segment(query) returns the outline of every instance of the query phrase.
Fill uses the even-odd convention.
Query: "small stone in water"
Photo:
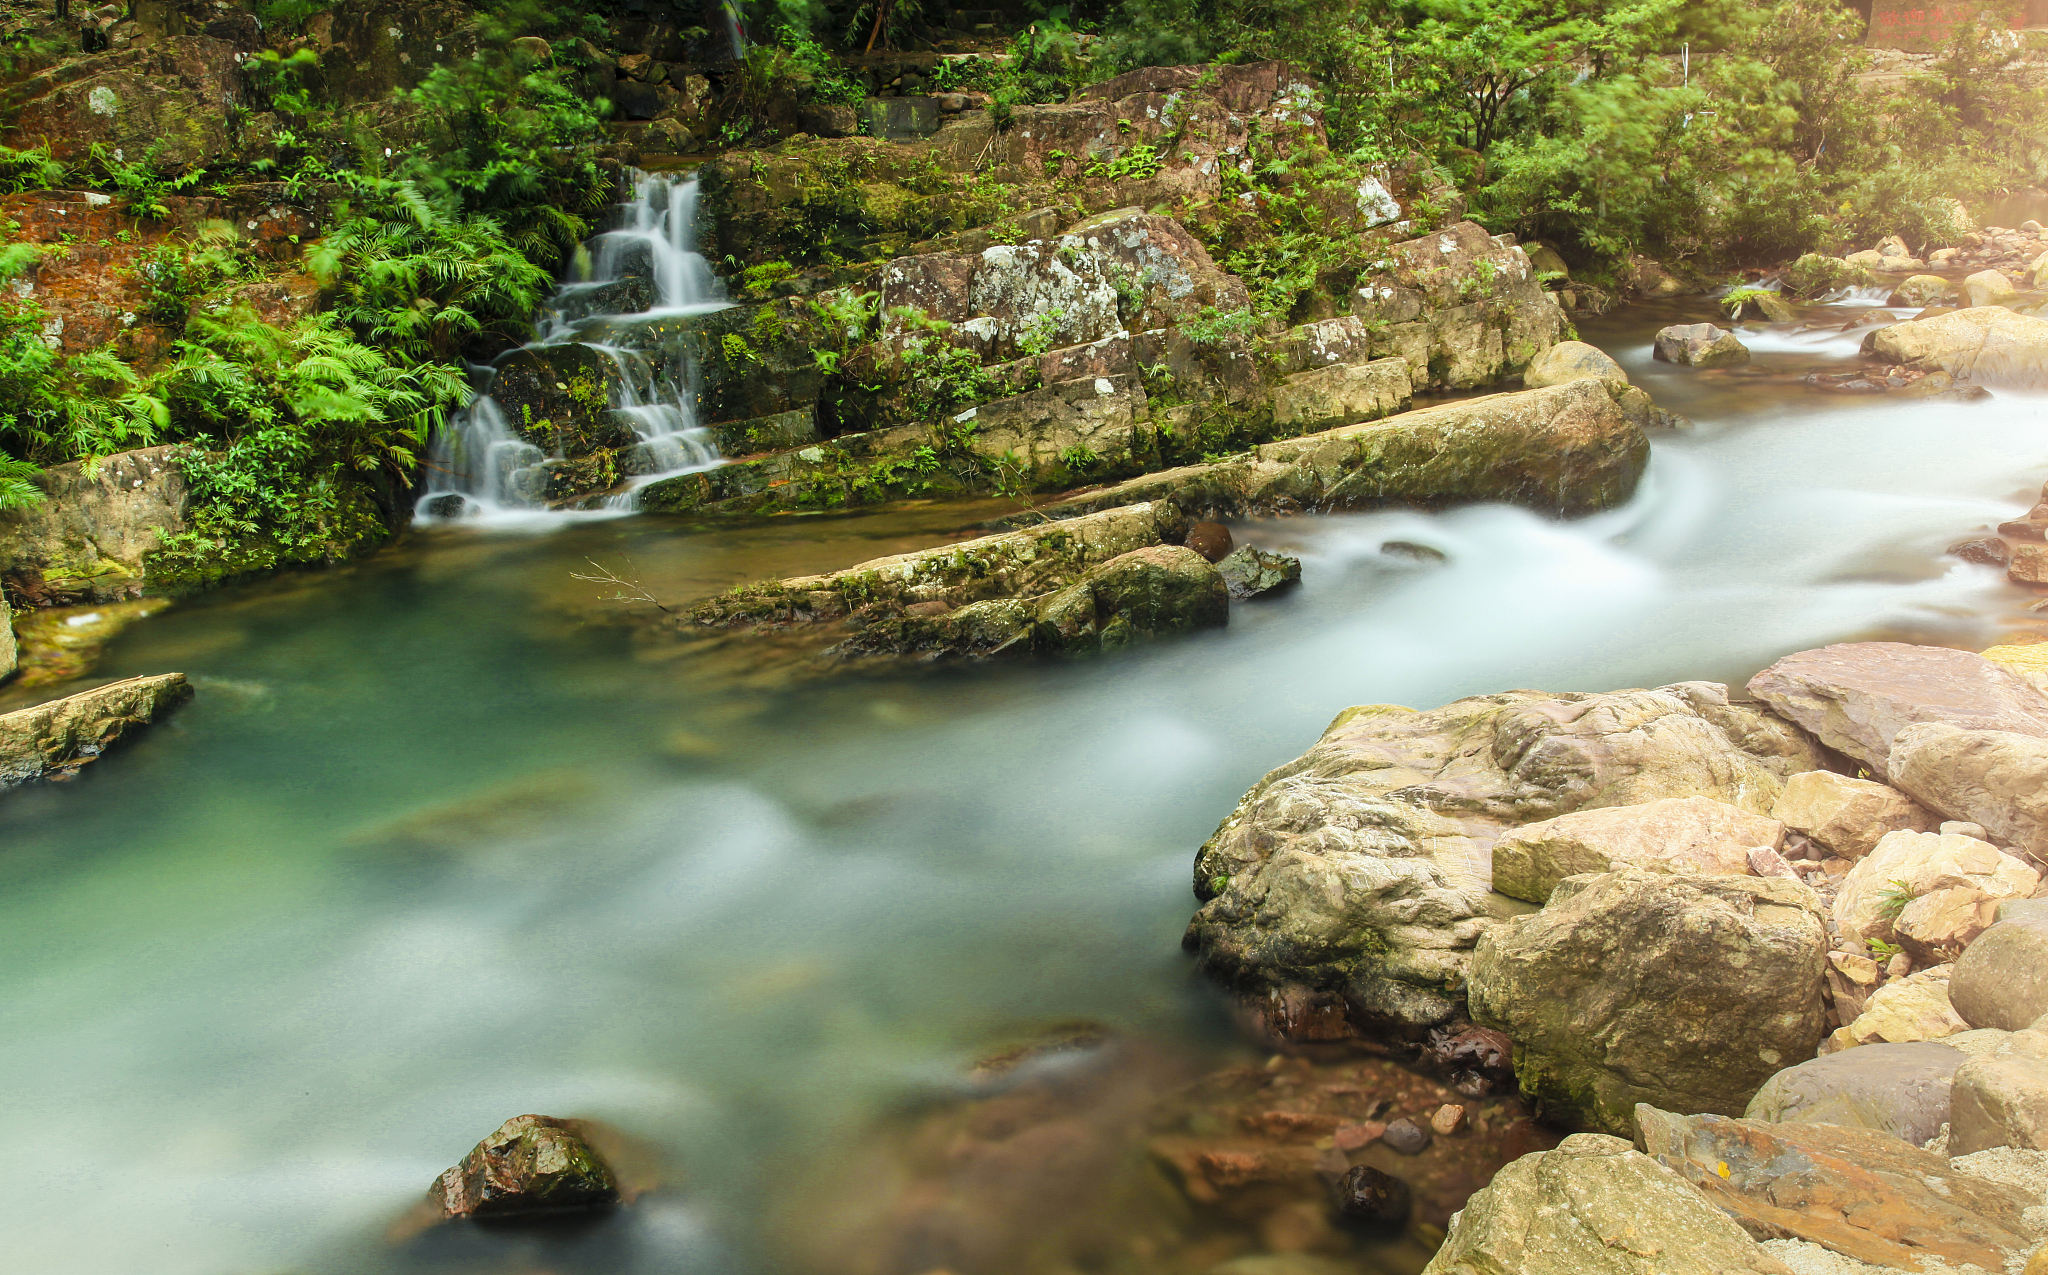
[[[1396,1224],[1405,1219],[1410,1209],[1411,1195],[1407,1184],[1400,1179],[1369,1166],[1360,1165],[1352,1168],[1332,1186],[1334,1208],[1341,1221]]]
[[[1217,565],[1231,596],[1239,600],[1251,600],[1272,596],[1299,584],[1301,569],[1299,560],[1287,555],[1266,552],[1247,545],[1238,548],[1224,557]]]
[[[1466,1109],[1462,1105],[1452,1104],[1444,1104],[1431,1116],[1430,1123],[1431,1127],[1438,1135],[1447,1136],[1455,1132],[1463,1125]]]
[[[1185,546],[1200,554],[1210,563],[1217,563],[1230,554],[1234,546],[1234,539],[1228,527],[1216,522],[1200,522],[1193,526],[1184,541]]]
[[[1341,1126],[1333,1134],[1334,1145],[1340,1150],[1355,1151],[1381,1138],[1388,1126],[1376,1120]]]
[[[1958,557],[1966,561],[1993,566],[2006,566],[2010,561],[2011,551],[2003,539],[1996,537],[1983,537],[1963,541],[1952,545],[1946,551],[1948,555]]]
[[[1432,1140],[1430,1131],[1409,1118],[1403,1117],[1388,1124],[1382,1136],[1384,1143],[1398,1153],[1405,1155],[1418,1154],[1429,1146]]]
[[[1413,542],[1398,540],[1383,542],[1379,549],[1382,554],[1395,557],[1402,557],[1421,562],[1444,562],[1447,556],[1441,551],[1431,547]]]

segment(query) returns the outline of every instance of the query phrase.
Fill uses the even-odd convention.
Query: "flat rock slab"
[[[125,736],[146,725],[190,695],[190,688],[182,672],[127,679],[37,706],[0,715],[0,790],[39,780],[68,780]]]
[[[1906,726],[1924,722],[1940,722],[1969,729],[2001,730],[2048,738],[2048,697],[2007,669],[1972,652],[1900,643],[1869,642],[1839,644],[1789,655],[1758,674],[1747,684],[1751,694],[1837,750],[1867,765],[1874,774],[1884,774],[1894,738]]]
[[[2021,1213],[2038,1201],[2021,1190],[1954,1171],[1947,1160],[1883,1132],[1822,1124],[1772,1124],[1712,1115],[1680,1116],[1644,1104],[1635,1109],[1639,1143],[1648,1155],[1682,1177],[1758,1239],[1803,1239],[1862,1262],[1911,1271],[1924,1256],[2001,1271],[2008,1256],[2024,1252],[2033,1244]]]
[[[1969,1055],[1945,1044],[1927,1041],[1863,1046],[1801,1063],[1775,1074],[1750,1102],[1744,1118],[1773,1123],[1819,1123],[1877,1130],[1918,1146],[1935,1137],[1949,1120],[1952,1080]]]

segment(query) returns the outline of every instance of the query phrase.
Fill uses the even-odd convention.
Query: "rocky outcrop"
[[[1827,771],[1813,771],[1791,777],[1771,813],[1791,832],[1805,837],[1831,854],[1851,861],[1868,854],[1885,834],[1895,831],[1931,832],[1940,820],[1902,793],[1879,782],[1840,775]]]
[[[1893,784],[1945,816],[1978,824],[1997,839],[2022,848],[2038,857],[2048,856],[2048,740],[2036,732],[2030,719],[2011,723],[2026,729],[1973,729],[1938,721],[1905,727],[1894,739],[1887,770]]]
[[[184,700],[191,693],[184,674],[172,673],[119,681],[41,705],[0,715],[0,790],[38,780],[67,780],[121,741]]]
[[[1570,326],[1554,297],[1541,286],[1525,252],[1509,239],[1492,236],[1473,222],[1460,222],[1438,232],[1392,245],[1393,271],[1363,282],[1352,294],[1351,313],[1369,324],[1385,324],[1374,335],[1374,352],[1399,355],[1415,370],[1418,389],[1424,385],[1457,389],[1483,387],[1524,371],[1546,350],[1564,338]]]
[[[1968,1056],[1946,1044],[1922,1041],[1896,1044],[1872,1044],[1805,1061],[1776,1073],[1758,1091],[1742,1114],[1747,1119],[1767,1123],[1812,1123],[1868,1129],[1888,1133],[1918,1147],[1936,1136],[1949,1120],[1952,1081]]]
[[[1617,1137],[1576,1133],[1552,1151],[1527,1155],[1505,1167],[1469,1201],[1423,1275],[1787,1275],[1789,1271],[1739,1226],[1678,1176]]]
[[[1824,1032],[1822,993],[1826,934],[1818,902],[1804,885],[1776,879],[1615,872],[1567,878],[1541,912],[1504,921],[1481,937],[1471,965],[1469,997],[1474,1020],[1515,1040],[1515,1071],[1523,1093],[1551,1120],[1579,1128],[1626,1134],[1637,1102],[1648,1102],[1682,1110],[1739,1114],[1765,1082],[1783,1067],[1811,1057]]]
[[[240,53],[235,42],[192,33],[136,42],[130,47],[74,58],[11,88],[9,96],[16,105],[0,142],[22,149],[47,141],[56,157],[67,162],[83,162],[95,144],[139,162],[146,154],[163,167],[181,169],[222,159],[234,149],[226,106],[241,97]]]
[[[1917,369],[1945,371],[1956,378],[1987,385],[2026,389],[2048,385],[2048,319],[2023,315],[2001,307],[1984,305],[1877,329],[1865,337],[1861,351],[1867,356]]]
[[[1686,874],[1749,874],[1748,851],[1758,845],[1778,849],[1784,838],[1784,826],[1774,819],[1707,797],[1690,797],[1576,812],[1510,830],[1495,844],[1492,859],[1494,889],[1515,898],[1543,904],[1560,881],[1570,876],[1628,868]]]
[[[1724,688],[1707,682],[1595,695],[1514,692],[1470,698],[1425,713],[1389,705],[1347,709],[1304,756],[1267,774],[1240,802],[1195,858],[1195,889],[1203,903],[1184,940],[1210,973],[1256,995],[1298,985],[1335,999],[1350,1022],[1372,1028],[1412,1031],[1447,1019],[1459,1010],[1472,948],[1497,917],[1513,909],[1490,892],[1489,848],[1506,829],[1575,811],[1680,797],[1709,796],[1762,814],[1774,803],[1786,775],[1814,768],[1818,759],[1805,737],[1765,712],[1728,702]]]
[[[1831,747],[1861,762],[1874,773],[1883,773],[1896,735],[1907,726],[1922,722],[1939,722],[1975,730],[2004,730],[2048,738],[2048,698],[2016,675],[1974,653],[1884,641],[1839,644],[1786,656],[1753,678],[1747,686],[1751,694]]]
[[[2007,1258],[2033,1246],[2022,1212],[2039,1201],[2022,1190],[1956,1171],[1945,1159],[1884,1132],[1822,1124],[1769,1124],[1708,1114],[1685,1116],[1644,1106],[1635,1113],[1639,1142],[1651,1158],[1690,1184],[1752,1236],[1806,1240],[1853,1259],[1888,1268],[1914,1271],[1925,1256],[2002,1271]]]
[[[0,512],[0,571],[15,596],[45,605],[69,601],[100,602],[139,596],[148,584],[145,559],[166,531],[182,531],[189,498],[183,475],[175,463],[176,446],[163,446],[106,457],[96,463],[74,462],[46,469],[34,479],[46,496],[41,503]]]

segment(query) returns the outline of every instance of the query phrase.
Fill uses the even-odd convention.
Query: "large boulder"
[[[1916,369],[1944,371],[1957,378],[1990,385],[2029,389],[2048,385],[2048,319],[2023,315],[1999,306],[1980,306],[1876,329],[1863,339],[1864,355]]]
[[[1513,908],[1490,892],[1489,848],[1507,828],[1576,811],[1691,796],[1707,796],[1762,814],[1774,803],[1785,776],[1815,767],[1818,757],[1804,735],[1765,712],[1728,702],[1724,686],[1685,682],[1664,688],[1593,695],[1518,691],[1466,699],[1426,712],[1385,705],[1346,709],[1304,756],[1267,774],[1240,802],[1195,858],[1195,888],[1203,903],[1185,938],[1207,971],[1250,992],[1301,984],[1341,997],[1350,1019],[1365,1027],[1413,1031],[1446,1020],[1458,1010],[1472,948],[1494,917]]]
[[[1505,921],[1482,937],[1471,965],[1469,998],[1474,1022],[1502,1031],[1516,1042],[1514,1065],[1522,1089],[1549,1119],[1571,1126],[1626,1133],[1637,1102],[1652,1102],[1683,1110],[1740,1114],[1763,1083],[1784,1067],[1811,1057],[1825,1030],[1822,992],[1827,937],[1817,900],[1806,886],[1781,879],[1618,872],[1573,877],[1560,884],[1543,911]]]
[[[1751,694],[1835,749],[1859,761],[1875,773],[1884,773],[1895,735],[1909,724],[1933,721],[1982,730],[2007,730],[2048,738],[2048,697],[2008,670],[1971,652],[1890,642],[1842,643],[1786,656],[1755,676],[1747,686]]]
[[[2038,871],[1982,840],[1959,834],[1900,831],[1887,834],[1870,854],[1857,862],[1840,884],[1832,913],[1842,932],[1862,939],[1901,943],[1920,965],[1949,961],[1993,923],[1999,900],[2029,897],[2041,881]]]
[[[1992,1053],[1971,1058],[1955,1073],[1949,1154],[1963,1156],[1994,1147],[2007,1146],[2032,1151],[2048,1151],[2048,1033],[2031,1030],[2011,1033]]]
[[[1826,770],[1791,776],[1771,813],[1791,832],[1798,833],[1837,857],[1853,860],[1868,854],[1886,833],[1903,830],[1931,832],[1940,821],[1908,797],[1883,783],[1844,776]]]
[[[2040,1200],[2025,1191],[1956,1171],[1944,1158],[1880,1131],[1810,1123],[1770,1124],[1709,1114],[1681,1115],[1646,1106],[1636,1110],[1637,1140],[1651,1158],[1674,1172],[1755,1237],[1801,1239],[1862,1262],[1902,1270],[1919,1270],[1922,1257],[1976,1264],[1991,1272],[2005,1269],[2006,1258],[2032,1248],[2032,1234],[2021,1214]]]
[[[1895,738],[1887,770],[1892,783],[1934,810],[1953,819],[1979,824],[1997,838],[2041,857],[2048,854],[2048,741],[2033,730],[1969,729],[1939,721],[1904,728]]]
[[[1784,1275],[1788,1270],[1740,1227],[1677,1176],[1617,1137],[1576,1133],[1552,1151],[1528,1154],[1503,1168],[1471,1198],[1424,1271],[1426,1275]]]
[[[1524,384],[1530,388],[1540,388],[1582,379],[1594,379],[1624,387],[1628,385],[1628,377],[1617,362],[1603,351],[1592,345],[1575,340],[1560,342],[1539,355],[1524,374]]]
[[[1955,285],[1938,275],[1918,274],[1910,277],[1901,283],[1887,300],[1887,304],[1904,307],[1925,307],[1938,303],[1953,294]]]
[[[172,673],[114,682],[58,700],[0,715],[0,791],[36,780],[67,780],[116,744],[184,700],[191,693],[184,674]]]
[[[1968,276],[1962,282],[1961,291],[1969,307],[1978,307],[2002,305],[2018,294],[2017,290],[2009,278],[1997,270],[1989,269]]]
[[[1743,1114],[1746,1119],[1772,1123],[1815,1123],[1872,1129],[1890,1134],[1918,1146],[1935,1137],[1949,1120],[1951,1087],[1956,1072],[1967,1060],[1966,1054],[1943,1043],[1923,1042],[1874,1044],[1808,1060],[1774,1074],[1751,1100]]]
[[[1494,845],[1493,888],[1512,897],[1542,904],[1563,878],[1625,867],[1672,873],[1742,875],[1750,873],[1747,852],[1757,846],[1780,847],[1785,829],[1779,821],[1712,798],[1688,797],[1571,813],[1511,830]]]
[[[1972,1027],[2016,1031],[2028,1028],[2048,1013],[2048,923],[2027,919],[2002,919],[1980,935],[1954,964],[1947,992],[1954,1011]]]
[[[1734,334],[1711,323],[1697,323],[1689,325],[1673,325],[1663,328],[1656,334],[1653,355],[1657,360],[1687,366],[1709,368],[1741,364],[1750,361],[1750,352]]]
[[[44,605],[68,602],[108,602],[140,595],[148,584],[146,559],[165,533],[183,531],[189,502],[188,487],[175,461],[178,446],[167,445],[102,457],[95,466],[76,461],[51,467],[33,480],[45,495],[39,503],[0,512],[0,569],[15,594]]]
[[[1115,375],[1074,379],[964,410],[951,418],[954,425],[971,428],[970,450],[993,461],[1020,460],[1036,475],[1049,475],[1076,461],[1084,467],[1104,463],[1120,467],[1130,462],[1139,422],[1149,414],[1144,388],[1137,375]]]

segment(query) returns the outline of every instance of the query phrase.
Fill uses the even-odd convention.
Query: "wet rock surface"
[[[1299,559],[1283,554],[1269,552],[1248,545],[1237,548],[1216,563],[1232,599],[1253,600],[1277,596],[1300,584],[1302,568]]]
[[[610,1167],[588,1142],[584,1122],[525,1114],[509,1120],[439,1178],[429,1193],[429,1202],[442,1218],[506,1219],[605,1209],[622,1202],[622,1194]]]
[[[146,726],[191,695],[184,674],[170,673],[115,682],[48,703],[0,715],[0,790],[39,780],[68,780],[119,742]]]
[[[1667,326],[1656,334],[1653,356],[1660,361],[1701,368],[1713,368],[1748,363],[1750,352],[1733,333],[1709,323]]]

